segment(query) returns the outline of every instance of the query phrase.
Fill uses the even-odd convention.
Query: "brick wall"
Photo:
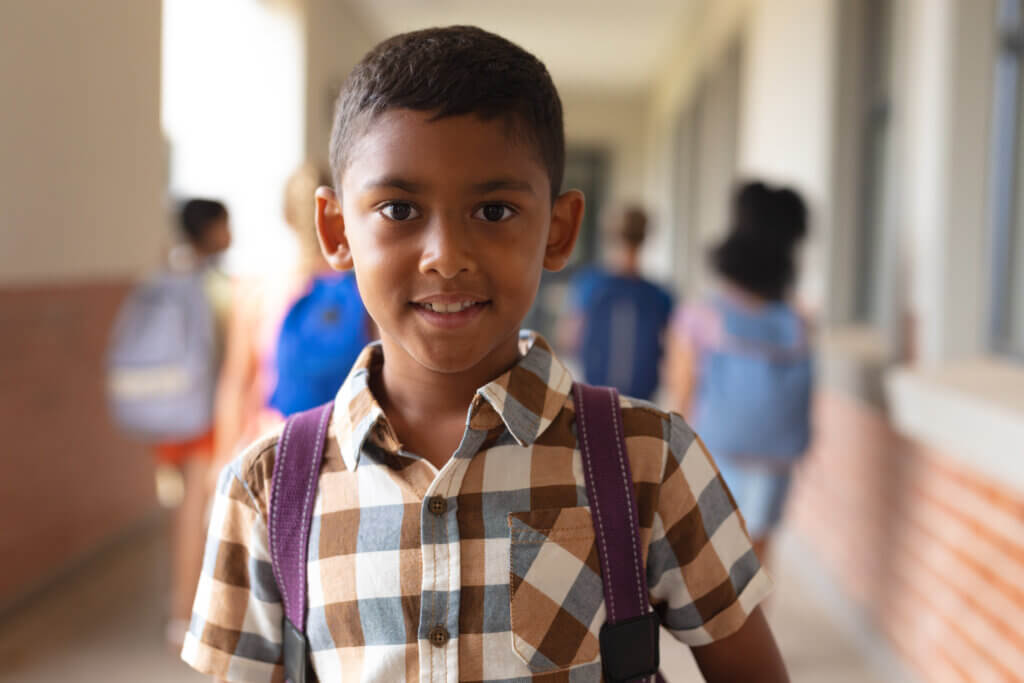
[[[0,562],[0,606],[7,604],[48,579],[69,563],[147,515],[154,507],[152,460],[144,449],[121,438],[108,420],[103,388],[104,359],[108,330],[127,283],[107,283],[0,290],[0,431],[3,435],[0,480]]]
[[[801,468],[789,511],[794,528],[817,552],[832,576],[885,637],[910,670],[924,681],[1024,681],[1024,495],[979,476],[939,451],[896,435],[879,411],[848,397],[823,391],[816,402],[817,434],[812,452]]]

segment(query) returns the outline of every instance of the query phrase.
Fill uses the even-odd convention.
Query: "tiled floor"
[[[62,584],[0,626],[0,681],[7,683],[79,682],[84,683],[184,683],[207,680],[193,673],[164,647],[162,637],[162,586],[166,580],[165,541],[162,530],[156,529],[150,538],[140,538],[98,558]],[[818,605],[802,580],[789,571],[784,551],[777,567],[778,589],[767,609],[794,683],[875,683],[881,681]],[[686,649],[663,638],[662,667],[672,683],[701,680]]]

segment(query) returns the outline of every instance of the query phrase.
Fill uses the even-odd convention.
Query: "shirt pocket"
[[[588,507],[544,509],[508,514],[510,541],[510,605],[513,648],[534,673],[555,671],[597,660],[599,653],[599,631],[605,619],[603,587],[591,514]]]

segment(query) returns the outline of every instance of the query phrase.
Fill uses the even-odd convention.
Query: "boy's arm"
[[[711,682],[742,681],[786,681],[785,669],[766,622],[758,605],[771,590],[771,581],[760,565],[733,499],[702,442],[679,416],[673,413],[668,426],[670,442],[658,494],[648,552],[647,569],[650,598],[667,630],[679,641],[690,646],[705,677]]]
[[[691,648],[692,652],[701,672],[708,683],[724,683],[754,681],[761,683],[788,683],[789,679],[780,653],[760,606],[750,614],[742,627],[732,635],[707,645]]]
[[[224,355],[217,387],[214,415],[215,423],[215,457],[213,471],[217,472],[232,459],[238,446],[248,390],[258,370],[256,363],[255,338],[250,301],[242,296],[236,296],[224,346]]]
[[[698,367],[697,351],[691,340],[670,329],[667,335],[664,376],[671,401],[671,408],[684,415],[690,415],[694,390],[696,386]]]
[[[267,681],[283,679],[281,614],[283,605],[271,568],[262,498],[258,502],[255,491],[265,490],[266,474],[272,467],[272,456],[276,437],[271,436],[256,443],[221,473],[213,505],[202,571],[189,628],[181,654],[182,659],[199,672],[215,678],[232,681]],[[243,482],[242,472],[250,473],[252,477]]]

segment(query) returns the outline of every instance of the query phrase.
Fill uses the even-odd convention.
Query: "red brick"
[[[0,604],[6,603],[154,509],[152,461],[146,449],[119,436],[108,418],[104,393],[104,361],[108,332],[119,302],[130,286],[126,281],[0,290],[0,377],[0,433],[4,434],[4,453],[0,461],[0,516],[8,521],[0,526],[0,555],[19,558],[17,562],[5,562],[0,570]]]

